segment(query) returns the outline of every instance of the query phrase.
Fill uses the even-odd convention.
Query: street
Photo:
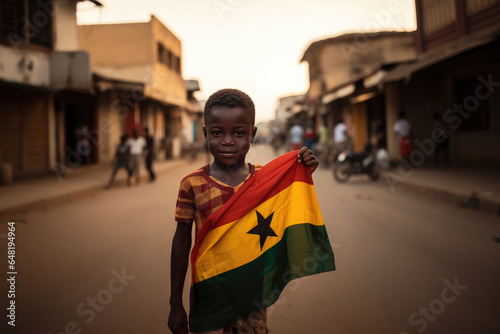
[[[374,184],[365,177],[357,177],[344,184],[335,183],[330,169],[319,168],[313,175],[319,202],[335,255],[337,270],[293,281],[285,289],[277,303],[268,310],[270,333],[378,333],[391,334],[420,333],[487,334],[500,333],[500,265],[500,244],[493,242],[492,236],[500,231],[499,217],[446,204],[397,189],[392,192],[383,177]],[[90,333],[170,333],[166,324],[169,310],[170,268],[170,246],[175,229],[174,214],[179,182],[184,175],[205,163],[201,158],[195,163],[158,176],[158,181],[128,188],[122,185],[76,201],[16,216],[16,327],[7,326],[5,315],[0,328],[6,328],[8,333]],[[270,148],[260,145],[252,148],[246,161],[265,164],[274,157]],[[189,273],[183,297],[188,310]],[[1,255],[6,259],[6,241],[0,238]],[[7,221],[1,221],[0,228],[3,235],[7,233]],[[9,288],[3,279],[2,299]],[[9,305],[3,300],[3,310]]]

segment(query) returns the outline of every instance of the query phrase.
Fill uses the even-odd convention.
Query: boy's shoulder
[[[197,169],[192,171],[183,177],[180,183],[181,188],[187,191],[189,189],[200,189],[200,187],[204,189],[209,185],[209,176],[207,172],[208,168],[208,164]]]
[[[204,177],[207,175],[206,170],[206,166],[202,166],[190,172],[182,178],[181,183],[194,177],[196,178],[202,176],[200,177]]]

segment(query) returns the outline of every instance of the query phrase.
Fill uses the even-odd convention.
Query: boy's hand
[[[172,307],[169,315],[168,324],[169,329],[171,330],[173,334],[188,334],[187,314],[186,313],[183,307],[182,306],[180,307]]]
[[[303,163],[305,167],[310,167],[311,169],[311,174],[315,171],[319,164],[319,160],[318,159],[313,153],[311,150],[304,146],[300,150],[297,156],[298,160],[298,163]]]

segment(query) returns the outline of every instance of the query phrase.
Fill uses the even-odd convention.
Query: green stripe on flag
[[[253,312],[267,308],[276,302],[286,284],[294,279],[323,272],[335,270],[334,258],[326,230],[324,225],[299,224],[287,227],[281,240],[255,260],[244,265],[193,285],[192,290],[194,297],[195,303],[190,315],[190,330],[194,332],[201,332],[219,329],[249,315]],[[241,247],[245,247],[243,241]]]

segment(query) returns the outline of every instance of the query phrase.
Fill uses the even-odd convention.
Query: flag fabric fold
[[[248,317],[252,312],[265,309],[275,303],[287,283],[294,279],[323,272],[335,270],[334,257],[318,204],[310,169],[297,162],[298,150],[283,155],[267,164],[241,187],[225,204],[210,216],[199,231],[191,255],[192,284],[191,289],[190,332],[203,332],[220,329],[240,319]]]

